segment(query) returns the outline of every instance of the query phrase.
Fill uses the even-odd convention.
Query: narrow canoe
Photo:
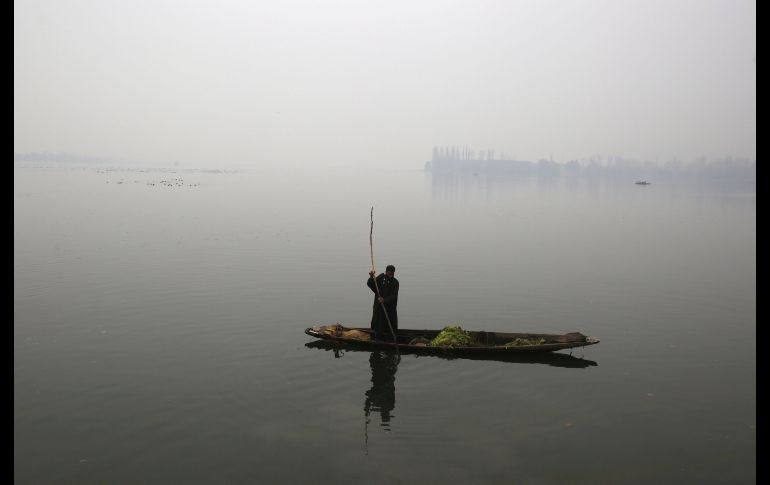
[[[339,324],[313,326],[305,329],[306,334],[313,337],[352,346],[386,349],[394,349],[398,346],[398,350],[426,354],[481,355],[502,355],[549,352],[598,344],[599,340],[576,332],[561,334],[519,333],[476,331],[468,331],[474,342],[474,346],[431,346],[426,343],[436,337],[442,330],[429,330],[399,329],[397,333],[397,344],[391,340],[374,340],[372,330],[368,328],[346,327]],[[539,342],[527,346],[526,342]]]

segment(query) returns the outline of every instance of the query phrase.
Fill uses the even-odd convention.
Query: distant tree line
[[[434,146],[431,161],[454,161],[477,160],[495,160],[496,153],[496,149],[479,150],[478,152],[467,146],[442,146],[444,147]],[[501,152],[499,156],[498,160],[513,160],[508,154]]]
[[[709,159],[705,156],[700,156],[686,163],[676,157],[662,161],[657,160],[653,161],[623,157],[618,155],[607,157],[599,155],[569,160],[563,163],[543,158],[535,162],[513,160],[502,153],[498,159],[494,158],[495,150],[488,150],[478,153],[467,147],[447,146],[445,147],[434,147],[431,161],[426,162],[426,169],[445,171],[496,174],[536,174],[540,176],[552,176],[599,175],[607,177],[627,177],[652,178],[685,177],[755,181],[756,177],[756,160],[728,155],[721,157]]]
[[[109,161],[103,158],[60,152],[61,153],[45,152],[31,152],[27,153],[14,153],[14,162],[43,162],[66,163],[105,163]]]

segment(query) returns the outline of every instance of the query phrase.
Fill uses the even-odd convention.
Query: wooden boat
[[[428,343],[439,334],[441,330],[427,330],[399,329],[397,333],[397,342],[393,342],[392,338],[388,340],[374,340],[372,330],[368,328],[345,327],[338,324],[322,325],[306,328],[305,333],[310,336],[351,346],[385,349],[390,349],[425,354],[447,354],[468,356],[477,355],[505,355],[550,352],[559,350],[598,344],[599,340],[576,332],[561,334],[518,333],[475,331],[468,331],[474,343],[470,346],[432,346]]]

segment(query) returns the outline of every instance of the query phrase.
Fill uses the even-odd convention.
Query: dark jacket
[[[398,329],[397,303],[398,299],[399,283],[396,278],[387,278],[385,274],[381,273],[376,279],[378,289],[384,300],[384,306],[393,328],[393,332],[397,333]],[[392,338],[391,331],[381,305],[377,299],[377,293],[372,277],[367,279],[367,285],[374,293],[373,313],[371,321],[371,327],[379,338]]]

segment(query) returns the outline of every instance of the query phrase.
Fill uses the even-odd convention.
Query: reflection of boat
[[[484,354],[454,355],[450,354],[427,354],[430,356],[449,360],[461,358],[471,360],[479,360],[516,363],[543,364],[557,367],[574,368],[584,368],[598,365],[596,361],[575,357],[565,353],[552,352],[550,353]],[[339,342],[324,340],[319,340],[305,343],[306,348],[312,348],[335,352],[335,356],[340,356],[340,350],[356,352],[377,352],[376,350],[354,345],[346,345]],[[402,352],[406,354],[411,353],[407,350]]]
[[[650,185],[651,183],[645,180],[639,180],[634,183],[637,185]]]
[[[423,330],[399,329],[397,333],[397,344],[391,340],[373,340],[371,328],[348,328],[339,324],[315,326],[305,329],[305,333],[316,338],[338,342],[342,344],[383,349],[395,349],[424,354],[439,354],[465,357],[470,356],[503,356],[539,353],[598,344],[599,340],[577,332],[562,334],[513,333],[478,331],[467,331],[473,343],[469,346],[432,346],[428,343],[439,334],[441,330]]]

